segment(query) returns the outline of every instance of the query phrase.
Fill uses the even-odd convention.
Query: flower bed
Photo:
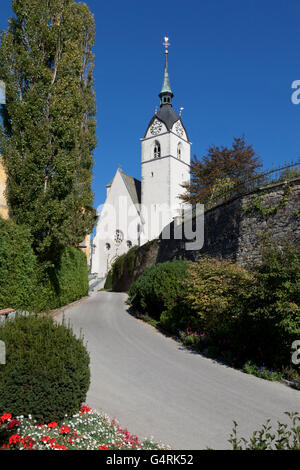
[[[45,425],[38,424],[30,416],[26,418],[22,416],[14,418],[10,413],[6,413],[0,416],[0,449],[3,450],[135,450],[168,449],[168,447],[154,442],[150,439],[140,440],[137,436],[131,435],[127,429],[122,429],[115,419],[111,420],[83,404],[79,413],[70,418],[66,417],[62,423],[52,422]]]

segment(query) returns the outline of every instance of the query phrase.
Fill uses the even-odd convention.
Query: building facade
[[[172,100],[174,96],[170,84],[168,65],[168,42],[166,41],[164,76],[162,89],[159,95],[160,101],[160,107],[151,119],[141,140],[141,181],[135,179],[118,169],[112,181],[107,187],[107,197],[98,219],[95,236],[92,243],[92,273],[97,274],[99,278],[105,277],[118,257],[126,252],[133,246],[140,245],[159,237],[163,229],[171,223],[176,217],[180,216],[183,206],[180,196],[183,192],[182,184],[190,181],[191,143],[181,118],[181,113],[177,114],[173,107]]]

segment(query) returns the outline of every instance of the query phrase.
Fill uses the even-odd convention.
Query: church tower
[[[180,116],[175,111],[172,106],[173,93],[171,89],[168,68],[168,49],[169,45],[168,38],[165,38],[165,64],[163,84],[160,94],[160,109],[156,111],[149,124],[142,142],[142,211],[143,233],[141,239],[143,243],[159,237],[162,229],[180,215],[183,204],[179,197],[184,191],[182,184],[190,181],[190,153],[191,143]]]

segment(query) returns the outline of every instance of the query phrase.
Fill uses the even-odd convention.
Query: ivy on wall
[[[284,192],[281,201],[276,205],[268,207],[263,206],[262,201],[263,196],[268,193],[266,191],[261,194],[256,194],[252,199],[250,203],[244,210],[246,212],[250,212],[254,210],[258,211],[265,216],[274,214],[275,213],[287,205],[289,198],[293,190],[292,186],[287,186],[284,188]]]

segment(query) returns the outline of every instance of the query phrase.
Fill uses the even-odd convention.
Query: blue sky
[[[98,146],[94,154],[95,160],[93,188],[95,195],[95,208],[105,201],[105,185],[112,179],[119,164],[125,172],[140,179],[140,141],[159,101],[158,94],[161,88],[163,78],[164,56],[162,42],[165,35],[170,37],[169,69],[172,89],[175,95],[173,105],[176,110],[184,106],[182,118],[192,143],[192,154],[202,157],[210,144],[230,146],[234,137],[246,134],[246,139],[260,155],[266,168],[296,159],[300,154],[299,146],[300,128],[300,107],[291,103],[292,82],[300,79],[300,47],[299,32],[300,2],[296,0],[198,0],[174,1],[114,0],[86,0],[96,20],[95,79],[97,102]],[[0,29],[6,28],[10,10],[11,0],[1,0]]]

